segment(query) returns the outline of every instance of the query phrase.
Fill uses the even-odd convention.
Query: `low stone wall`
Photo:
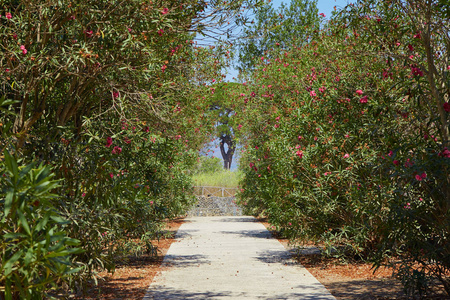
[[[235,204],[235,197],[221,197],[209,196],[211,197],[203,196],[197,196],[198,201],[188,212],[188,216],[242,216],[242,209]]]

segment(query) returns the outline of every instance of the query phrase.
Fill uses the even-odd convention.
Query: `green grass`
[[[223,171],[211,173],[203,173],[197,174],[193,176],[194,184],[196,186],[207,186],[228,187],[237,187],[238,183],[242,176],[241,172],[237,170],[235,171],[231,171],[223,170]]]

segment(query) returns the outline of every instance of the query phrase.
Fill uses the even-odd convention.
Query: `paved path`
[[[162,265],[162,272],[155,277],[144,299],[290,299],[321,300],[335,299],[306,269],[290,260],[290,255],[280,243],[272,237],[262,224],[252,217],[225,217],[191,217],[186,219],[179,229],[175,241],[170,247]]]

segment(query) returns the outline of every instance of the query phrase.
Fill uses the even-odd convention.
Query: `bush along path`
[[[410,297],[427,297],[432,287],[439,284],[450,294],[450,147],[449,134],[450,102],[448,47],[448,6],[442,1],[386,1],[360,0],[339,12],[310,43],[286,47],[278,43],[260,57],[249,80],[230,93],[240,111],[235,117],[245,143],[240,161],[244,174],[239,197],[245,213],[267,215],[271,224],[295,241],[304,240],[326,245],[327,254],[370,261],[377,267],[384,265],[392,266]]]

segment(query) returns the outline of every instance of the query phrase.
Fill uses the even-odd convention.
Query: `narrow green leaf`
[[[9,275],[12,271],[12,268],[15,262],[16,262],[19,260],[23,253],[23,250],[19,250],[5,263],[3,267],[4,271],[4,276],[5,276]]]
[[[20,210],[17,210],[17,214],[19,218],[19,222],[28,234],[31,236],[31,231],[28,223],[25,217]]]
[[[6,165],[8,170],[12,173],[15,178],[14,183],[17,182],[18,170],[18,168],[16,160],[11,156],[7,150],[4,151],[5,161]]]

